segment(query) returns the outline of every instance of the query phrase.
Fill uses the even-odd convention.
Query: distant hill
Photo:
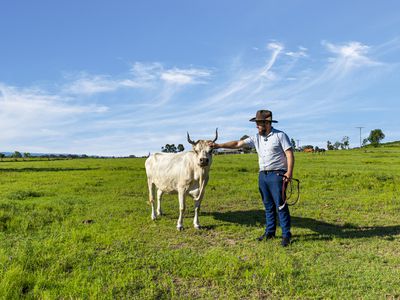
[[[391,141],[393,142],[390,142],[382,143],[382,141],[378,147],[379,148],[400,148],[400,141]],[[369,149],[370,148],[376,148],[373,145],[369,144],[365,145],[363,148]]]
[[[5,154],[5,156],[11,156],[12,152],[0,152],[1,153]]]
[[[61,154],[47,153],[31,153],[29,154],[33,157],[42,156],[55,155],[59,155]],[[15,153],[13,152],[1,152],[0,150],[0,153],[2,153],[6,155],[8,157],[9,157],[13,154]],[[20,153],[23,155],[23,152]],[[63,155],[62,153],[61,155]]]
[[[400,147],[400,141],[392,141],[394,142],[381,143],[382,146],[387,147]]]
[[[82,154],[74,154],[56,153],[30,153],[30,156],[33,157],[38,157],[51,156],[55,157],[62,156],[77,156],[79,157],[86,156],[88,155]],[[14,153],[15,152],[10,152],[0,151],[0,153],[6,154],[4,155],[7,157],[11,157]],[[24,155],[24,152],[19,152],[23,155]]]

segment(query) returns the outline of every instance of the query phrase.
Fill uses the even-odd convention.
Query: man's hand
[[[216,149],[220,148],[220,145],[211,141],[209,141],[208,144],[211,148]]]
[[[290,182],[292,178],[292,173],[290,172],[286,172],[284,175],[283,180],[286,182]]]

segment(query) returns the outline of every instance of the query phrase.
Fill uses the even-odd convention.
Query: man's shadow
[[[306,217],[300,217],[292,216],[291,219],[292,223],[292,227],[304,228],[315,232],[311,234],[298,235],[308,240],[329,240],[335,237],[355,239],[356,238],[381,237],[394,238],[391,236],[400,234],[400,225],[388,226],[358,226],[351,224],[337,225]],[[227,222],[250,226],[260,226],[260,224],[265,224],[265,212],[262,210],[249,210],[245,211],[215,212],[205,213],[213,216],[215,219]]]

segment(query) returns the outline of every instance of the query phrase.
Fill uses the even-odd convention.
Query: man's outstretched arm
[[[210,145],[211,147],[216,149],[221,148],[236,149],[244,147],[246,144],[243,140],[240,140],[236,141],[232,141],[224,143],[219,144],[215,143],[211,143]]]

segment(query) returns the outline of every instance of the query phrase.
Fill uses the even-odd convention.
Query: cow
[[[312,148],[305,148],[303,151],[303,152],[308,153],[313,153],[314,151],[314,149]]]
[[[149,201],[152,207],[151,219],[153,220],[162,215],[161,205],[162,195],[165,193],[178,193],[179,205],[179,217],[177,223],[177,228],[179,231],[183,230],[183,216],[185,209],[185,199],[187,195],[191,196],[195,202],[195,213],[193,222],[194,228],[199,229],[200,226],[198,218],[201,202],[204,196],[205,190],[209,177],[209,172],[212,161],[212,149],[209,145],[217,140],[218,136],[218,131],[216,128],[215,140],[199,140],[195,142],[190,139],[189,133],[187,133],[187,140],[192,146],[192,151],[177,153],[156,153],[149,156],[146,160],[145,165],[147,177],[149,193]],[[157,210],[155,210],[155,190],[157,193]]]

